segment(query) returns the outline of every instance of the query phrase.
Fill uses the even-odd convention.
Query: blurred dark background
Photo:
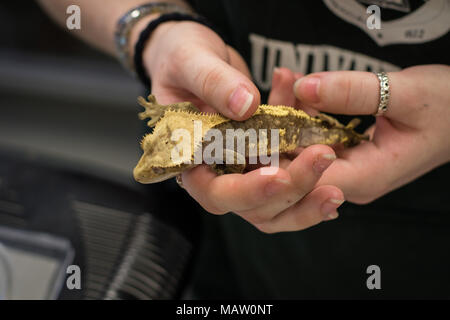
[[[180,208],[188,208],[194,204],[185,192],[174,197],[178,200],[168,203],[163,201],[166,195],[181,192],[174,181],[154,187],[141,185],[133,180],[132,171],[141,153],[139,143],[145,127],[136,115],[141,109],[136,102],[137,96],[144,93],[144,87],[123,69],[116,60],[95,50],[55,24],[34,1],[1,1],[0,7],[0,250],[0,300],[5,298],[40,299],[44,298],[79,299],[167,299],[182,293],[184,274],[191,257],[192,243],[188,234],[180,229],[191,232],[185,219],[197,223],[187,214],[179,215]],[[72,264],[78,265],[82,273],[81,290],[70,290],[65,286],[66,266]]]
[[[132,183],[131,171],[140,154],[138,143],[141,135],[141,124],[136,115],[139,110],[136,100],[137,96],[143,93],[143,87],[125,71],[116,60],[92,48],[55,24],[40,8],[34,1],[2,1],[0,5],[0,102],[1,109],[0,122],[0,148],[8,150],[20,150],[37,157],[44,156],[69,166],[74,166],[78,169],[83,168],[95,174]]]

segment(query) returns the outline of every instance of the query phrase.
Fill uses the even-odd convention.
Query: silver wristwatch
[[[115,39],[118,58],[122,65],[133,74],[135,74],[135,69],[133,59],[129,51],[129,39],[132,27],[141,19],[146,16],[157,13],[174,13],[191,14],[193,13],[189,10],[173,3],[161,2],[156,3],[150,3],[139,6],[130,10],[120,18],[116,26]]]

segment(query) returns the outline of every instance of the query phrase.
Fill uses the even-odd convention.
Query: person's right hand
[[[243,174],[230,174],[218,176],[203,164],[182,174],[184,189],[208,211],[215,214],[234,212],[264,232],[290,231],[303,229],[325,220],[334,219],[337,215],[336,209],[344,200],[342,192],[334,186],[324,186],[314,188],[322,173],[335,160],[335,154],[332,148],[318,144],[305,149],[294,161],[282,160],[278,171],[272,175],[262,175],[259,169]],[[152,92],[162,104],[166,104],[183,101],[191,101],[203,111],[220,113],[235,120],[244,120],[253,114],[260,102],[260,93],[250,79],[250,73],[244,61],[237,52],[225,44],[217,34],[203,25],[192,22],[169,22],[157,27],[144,51],[144,63],[152,82]],[[294,76],[283,70],[282,74],[275,75],[274,80],[275,88],[268,103],[276,103],[276,94],[286,96],[279,91],[287,87],[291,88],[295,80]],[[290,89],[289,94],[295,99]]]
[[[195,22],[183,21],[181,22],[167,22],[160,25],[153,33],[143,53],[144,65],[152,81],[152,92],[161,103],[165,104],[184,101],[192,101],[200,110],[208,112],[218,112],[233,120],[244,120],[253,114],[260,102],[259,91],[250,79],[250,73],[246,64],[240,55],[223,41],[216,33],[207,27]]]

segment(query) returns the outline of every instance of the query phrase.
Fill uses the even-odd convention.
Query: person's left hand
[[[262,174],[262,168],[253,167],[251,171],[243,174],[228,174],[219,176],[205,165],[200,165],[190,170],[183,172],[182,177],[183,186],[186,190],[203,208],[211,213],[219,215],[232,212],[253,225],[260,230],[267,233],[286,231],[295,231],[307,228],[319,223],[337,218],[338,214],[336,210],[344,201],[343,193],[340,189],[332,185],[316,185],[322,174],[336,158],[334,150],[330,146],[320,145],[314,145],[302,150],[300,155],[288,155],[280,158],[279,169],[269,174]],[[274,71],[272,96],[268,101],[272,104],[277,104],[277,100],[286,104],[296,103],[292,91],[292,86],[296,77],[286,69]],[[288,103],[285,98],[289,95],[293,98]]]
[[[352,148],[337,152],[338,157],[322,176],[318,184],[334,185],[343,190],[346,200],[354,203],[366,204],[395,189],[408,183],[436,167],[450,161],[450,67],[442,65],[429,65],[413,67],[397,72],[388,73],[390,84],[390,101],[387,112],[381,117],[377,117],[376,122],[367,132],[372,136],[371,142],[366,142]],[[375,74],[367,72],[342,71],[316,73],[300,79],[295,83],[293,92],[298,99],[295,103],[306,107],[337,114],[362,115],[374,114],[378,108],[379,98],[379,81]],[[284,103],[293,104],[293,94],[286,93],[289,88],[284,88]],[[280,97],[280,93],[271,93]]]
[[[281,158],[279,175],[289,179],[289,184],[278,190],[280,197],[267,197],[260,191],[267,176],[261,176],[256,169],[244,175],[228,175],[217,178],[203,166],[199,166],[183,174],[183,183],[188,184],[188,191],[205,190],[209,192],[194,192],[194,197],[205,206],[206,200],[224,198],[237,205],[257,206],[249,210],[223,210],[209,207],[208,211],[218,213],[234,211],[262,231],[268,233],[301,230],[337,217],[336,209],[344,199],[354,203],[365,204],[411,181],[434,168],[450,160],[450,145],[447,140],[450,133],[450,67],[433,65],[409,68],[399,72],[389,73],[391,89],[391,98],[388,110],[383,117],[378,117],[375,125],[367,130],[372,140],[346,150],[335,150],[338,158],[321,167],[321,173],[314,179],[310,168],[317,154],[326,153],[332,155],[332,149],[324,145],[309,146],[293,159]],[[373,73],[351,71],[315,73],[304,77],[282,67],[274,72],[273,84],[268,103],[272,105],[288,105],[301,108],[313,116],[317,110],[340,114],[368,115],[376,112],[379,99],[379,81]],[[193,179],[197,170],[204,170],[203,180]],[[249,178],[261,182],[251,189],[248,184]],[[320,210],[323,200],[327,205],[326,210]],[[299,199],[292,202],[291,192]],[[334,203],[328,202],[328,198],[337,199]],[[231,179],[235,179],[234,183],[229,183]],[[213,192],[220,189],[222,193]],[[327,211],[331,214],[323,216]]]

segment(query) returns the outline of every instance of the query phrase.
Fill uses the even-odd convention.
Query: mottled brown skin
[[[244,121],[235,121],[224,117],[218,114],[207,114],[200,112],[191,102],[185,102],[168,105],[159,105],[154,96],[150,95],[147,102],[143,97],[138,97],[138,101],[146,110],[139,114],[140,119],[150,118],[147,125],[154,128],[153,132],[145,136],[140,144],[144,152],[133,172],[135,180],[142,183],[155,183],[171,178],[186,170],[197,166],[193,162],[189,164],[181,163],[173,163],[171,156],[171,151],[179,141],[172,141],[171,137],[174,130],[182,128],[188,130],[193,137],[193,124],[194,120],[202,121],[202,138],[211,129],[219,129],[225,139],[227,129],[241,129],[245,132],[249,129],[266,129],[269,134],[267,149],[267,154],[271,155],[270,140],[270,129],[279,129],[279,153],[286,153],[294,151],[298,147],[305,147],[315,144],[335,145],[340,144],[347,148],[358,144],[363,140],[368,140],[368,136],[360,134],[354,131],[354,127],[359,123],[359,119],[353,119],[346,127],[334,118],[324,114],[312,117],[300,110],[285,106],[279,106],[261,105],[251,117]],[[224,164],[214,164],[210,166],[219,174],[243,172],[245,164],[236,164],[232,165]],[[202,139],[202,151],[211,142]],[[245,145],[245,158],[249,156],[248,140]],[[192,156],[199,146],[195,146],[192,140],[191,151]]]

